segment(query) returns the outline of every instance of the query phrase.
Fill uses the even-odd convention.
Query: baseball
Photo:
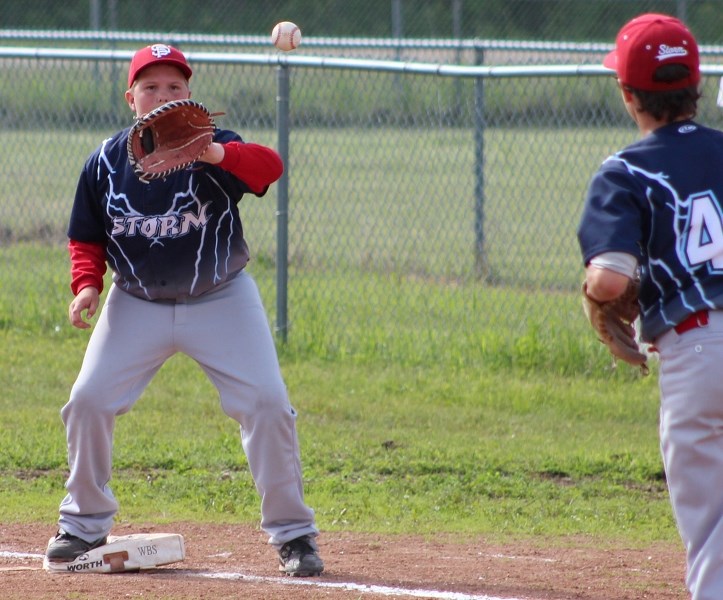
[[[295,49],[299,46],[301,39],[301,32],[298,26],[292,22],[284,21],[275,25],[273,29],[271,38],[274,46],[280,50],[287,52]]]

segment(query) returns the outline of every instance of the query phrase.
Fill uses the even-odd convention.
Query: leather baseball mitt
[[[223,113],[210,113],[201,103],[188,99],[169,102],[138,118],[130,130],[127,141],[128,160],[136,175],[144,182],[161,178],[191,165],[207,150],[213,139],[215,128],[213,117]]]
[[[646,376],[649,372],[647,364],[647,357],[640,349],[636,340],[636,334],[633,324],[640,312],[638,302],[639,282],[631,280],[622,295],[610,301],[602,302],[595,300],[588,295],[586,281],[582,287],[584,311],[597,335],[600,341],[605,344],[614,358],[623,360],[632,365],[640,367],[642,374]]]

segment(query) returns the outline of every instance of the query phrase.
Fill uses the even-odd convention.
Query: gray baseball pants
[[[185,353],[197,362],[217,389],[223,411],[240,424],[242,445],[261,501],[261,528],[270,535],[269,543],[277,547],[302,535],[317,535],[313,511],[305,505],[296,428],[296,412],[290,404],[267,319],[257,287],[251,276],[243,272],[234,279],[201,297],[177,303],[149,302],[130,295],[112,285],[89,341],[81,369],[61,415],[66,428],[70,474],[66,484],[67,494],[60,506],[59,526],[72,535],[91,541],[107,535],[119,506],[110,488],[114,423],[117,416],[128,412],[165,361],[177,352]]]
[[[723,311],[710,312],[708,325],[679,334],[671,329],[654,342],[660,354],[659,384],[661,395],[660,418],[660,442],[673,511],[686,552],[687,566],[687,585],[694,600],[720,600],[723,596],[723,378]]]

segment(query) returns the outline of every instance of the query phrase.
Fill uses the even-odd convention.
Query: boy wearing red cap
[[[218,389],[222,410],[240,424],[242,445],[261,501],[261,526],[278,552],[281,572],[296,576],[319,575],[324,569],[314,538],[318,535],[313,512],[304,502],[294,408],[290,405],[265,311],[253,278],[243,269],[250,258],[237,205],[244,193],[261,197],[283,172],[281,157],[270,147],[244,142],[235,131],[216,129],[211,145],[195,165],[150,183],[139,180],[129,163],[126,144],[130,126],[103,141],[87,160],[80,175],[68,228],[73,298],[68,315],[73,327],[90,328],[87,320],[97,312],[107,264],[113,271],[113,283],[88,344],[82,367],[61,414],[66,429],[70,472],[66,485],[67,494],[60,506],[59,531],[46,548],[48,562],[69,562],[106,542],[119,506],[110,488],[114,418],[129,411],[160,367],[174,354],[181,351],[195,360]],[[136,118],[168,102],[190,98],[191,68],[182,52],[165,44],[151,45],[136,52],[130,64],[125,99]]]
[[[632,279],[639,279],[640,337],[659,353],[660,446],[674,516],[686,550],[688,587],[694,600],[720,600],[723,596],[723,388],[717,378],[723,361],[723,175],[723,133],[696,123],[700,76],[698,46],[691,32],[678,19],[660,14],[644,14],[627,23],[618,33],[614,50],[604,59],[604,64],[615,71],[624,106],[642,134],[639,140],[605,160],[590,182],[578,230],[588,295],[595,301],[605,303],[621,296]]]

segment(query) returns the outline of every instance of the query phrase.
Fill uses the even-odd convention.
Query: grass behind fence
[[[325,358],[387,359],[421,363],[437,360],[450,364],[474,364],[482,361],[502,367],[513,365],[571,373],[605,372],[605,358],[580,317],[578,287],[583,273],[574,232],[590,172],[615,145],[634,136],[629,130],[566,129],[546,130],[491,129],[485,137],[484,197],[475,198],[474,141],[470,130],[438,130],[299,129],[291,133],[290,208],[289,346],[296,351]],[[0,289],[0,326],[45,332],[67,327],[65,310],[70,299],[64,234],[80,165],[94,142],[91,135],[53,131],[7,135],[7,144],[0,148],[0,164],[11,164],[16,158],[10,148],[23,147],[40,162],[21,179],[0,183],[0,217],[6,240],[0,247],[3,285]],[[239,204],[252,253],[250,269],[258,278],[272,322],[275,318],[276,186],[263,199],[248,195]],[[482,202],[484,217],[483,245],[487,279],[480,279],[475,267],[475,203]],[[53,232],[49,246],[15,242],[39,231]],[[246,139],[274,145],[273,131],[251,131]],[[49,139],[69,152],[47,154]]]
[[[622,141],[634,137],[626,130],[547,129],[541,130],[490,130],[485,136],[485,157],[482,194],[477,196],[473,136],[471,130],[383,130],[353,129],[331,130],[303,129],[292,132],[290,176],[290,261],[300,269],[350,268],[383,273],[410,273],[424,278],[467,279],[475,276],[479,246],[491,283],[569,289],[576,287],[581,268],[574,231],[589,176],[606,155]],[[29,132],[4,134],[8,141],[0,150],[0,163],[12,168],[17,162],[20,177],[0,178],[0,241],[63,239],[78,176],[85,157],[106,133]],[[241,211],[254,256],[274,260],[276,246],[275,191],[274,187],[262,200],[249,195],[241,202]],[[252,131],[244,134],[249,141],[276,145],[273,131]],[[475,234],[477,204],[481,207],[483,240]],[[32,159],[26,165],[12,149],[24,146]],[[64,152],[48,152],[48,146],[64,148]]]

